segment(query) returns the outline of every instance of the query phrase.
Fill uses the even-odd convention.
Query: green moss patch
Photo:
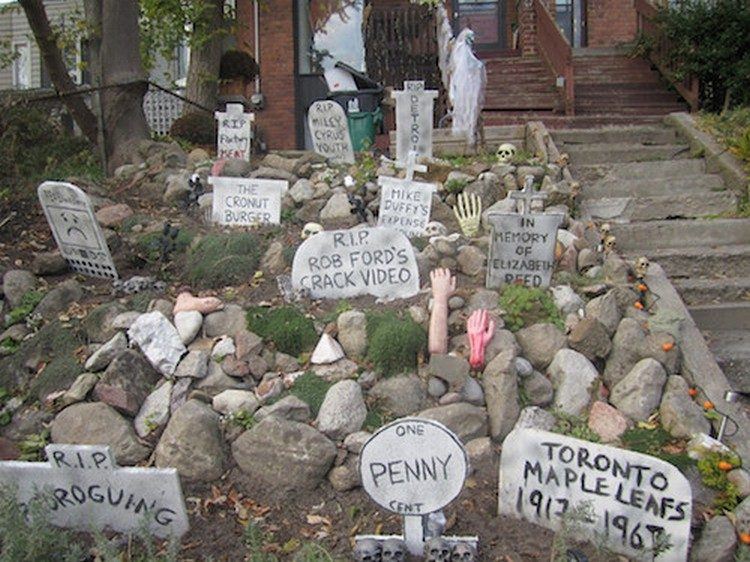
[[[137,247],[139,255],[148,263],[156,263],[161,259],[162,253],[163,235],[161,231],[147,233],[137,239]],[[176,238],[172,242],[171,255],[184,253],[190,245],[194,236],[191,232],[181,228]]]
[[[199,288],[220,288],[226,286],[247,283],[258,267],[263,249],[261,238],[252,233],[241,233],[237,234],[222,234],[208,235],[203,238],[188,252],[186,268],[186,277],[188,282]]]
[[[311,372],[307,372],[296,379],[290,391],[290,393],[309,405],[312,417],[317,417],[318,413],[328,391],[333,384]]]
[[[300,311],[293,307],[274,308],[254,307],[247,312],[247,325],[249,330],[274,343],[277,350],[296,357],[301,353],[312,349],[317,342],[318,337],[312,320],[303,315]]]
[[[503,318],[509,330],[514,332],[531,325],[538,323],[551,323],[561,329],[565,328],[563,319],[550,294],[545,289],[528,287],[521,285],[512,284],[506,286],[501,293],[499,303],[505,313]]]
[[[9,327],[25,320],[28,315],[31,314],[36,307],[43,298],[45,293],[41,291],[32,290],[24,294],[19,305],[11,310],[5,317],[5,326]]]
[[[427,348],[427,335],[424,329],[410,318],[401,319],[393,312],[369,314],[367,322],[368,346],[367,357],[377,369],[387,376],[399,373],[416,370],[419,355],[424,353]]]

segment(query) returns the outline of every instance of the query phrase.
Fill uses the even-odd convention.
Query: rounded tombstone
[[[455,434],[439,422],[420,418],[402,418],[382,427],[365,443],[360,455],[360,471],[363,488],[376,503],[389,511],[403,515],[422,515],[440,510],[452,502],[461,491],[469,468],[468,457],[463,445]]]

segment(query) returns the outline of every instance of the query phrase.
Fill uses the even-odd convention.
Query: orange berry
[[[645,284],[642,283],[637,286],[638,291],[645,292],[649,289],[648,288]]]
[[[664,352],[668,352],[672,350],[674,347],[676,345],[672,342],[664,342],[666,343],[662,344],[662,348]]]
[[[691,388],[688,390],[688,394],[692,397],[696,397],[698,393],[698,390],[695,388]]]
[[[707,400],[703,402],[703,408],[706,410],[710,410],[714,409],[714,405],[711,401]]]
[[[634,307],[640,310],[643,310],[644,306],[641,302],[637,301],[634,303]]]
[[[742,543],[746,545],[750,545],[750,533],[745,532],[739,534],[739,538]]]
[[[725,471],[729,471],[733,469],[733,465],[729,462],[724,460],[722,460],[717,463],[717,466],[720,470]]]

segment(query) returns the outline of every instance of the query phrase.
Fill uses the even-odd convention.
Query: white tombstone
[[[408,239],[402,233],[390,228],[376,227],[321,232],[307,239],[298,249],[294,258],[292,272],[292,284],[295,291],[307,290],[312,298],[348,298],[367,294],[384,299],[408,298],[417,294],[420,286],[419,273],[413,248]]]
[[[313,143],[313,148],[315,152],[325,157],[335,164],[350,163],[355,163],[352,142],[350,136],[347,118],[342,107],[338,103],[328,100],[321,100],[313,103],[310,107],[308,113],[308,124]]]
[[[283,193],[288,189],[288,182],[283,180],[258,179],[226,177],[209,177],[208,181],[213,187],[212,220],[218,224],[230,226],[248,226],[260,224],[280,224],[281,201]]]
[[[381,193],[378,220],[378,225],[393,228],[400,231],[409,238],[422,236],[430,219],[432,200],[432,195],[437,189],[437,185],[428,183],[409,181],[388,177],[379,177],[378,182],[381,187]]]
[[[55,444],[44,447],[49,462],[33,462],[11,461],[0,462],[0,482],[16,490],[18,504],[25,504],[38,496],[49,509],[50,522],[59,527],[83,530],[110,528],[123,533],[138,531],[146,524],[148,531],[159,537],[180,537],[188,531],[189,524],[178,473],[174,468],[118,468],[109,447],[101,445],[71,445]]]
[[[435,420],[416,418],[402,418],[381,428],[366,442],[361,451],[359,466],[363,488],[373,500],[384,509],[404,516],[404,533],[402,537],[411,553],[421,556],[425,539],[425,526],[426,516],[442,509],[453,501],[462,490],[468,471],[468,459],[464,446],[453,432]],[[468,542],[476,546],[478,539],[474,537],[445,537],[450,542]],[[390,537],[358,536],[357,540],[368,538],[384,540]]]
[[[77,272],[92,276],[117,279],[118,275],[102,230],[96,219],[90,199],[81,189],[71,183],[48,181],[38,186],[38,196],[51,229],[62,256],[66,259],[70,268]]]
[[[433,116],[433,104],[439,93],[434,90],[425,90],[424,81],[404,81],[404,91],[395,91],[391,93],[396,103],[396,159],[400,162],[405,162],[410,151],[415,151],[421,157],[432,158]]]
[[[601,541],[612,550],[637,560],[657,560],[661,562],[681,562],[687,560],[692,504],[692,490],[685,476],[671,464],[647,455],[534,429],[519,429],[512,432],[504,441],[499,476],[499,514],[526,520],[553,530],[559,530],[566,515],[570,525],[577,525],[583,535],[594,541]],[[667,539],[672,546],[654,558],[653,554]]]
[[[226,112],[215,112],[215,117],[218,122],[217,145],[217,158],[222,159],[238,159],[250,161],[252,132],[251,125],[255,118],[253,113],[245,113],[243,104],[231,104],[226,105]]]

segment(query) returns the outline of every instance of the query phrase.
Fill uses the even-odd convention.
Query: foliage
[[[596,518],[592,504],[589,500],[575,505],[563,514],[560,521],[560,527],[554,537],[552,547],[551,562],[567,562],[570,558],[567,553],[573,543],[579,541],[588,522],[592,521]]]
[[[715,508],[721,511],[732,511],[739,503],[741,499],[739,491],[735,485],[728,480],[728,471],[722,468],[722,465],[730,466],[734,468],[739,467],[741,463],[737,457],[733,455],[728,455],[716,452],[710,452],[697,462],[697,467],[703,483],[708,487],[718,491],[718,493],[714,500],[714,504]]]
[[[716,137],[738,158],[743,161],[746,170],[750,172],[750,107],[743,107],[733,110],[724,111],[720,114],[703,112],[697,115],[696,119],[699,126]]]
[[[249,411],[245,410],[240,410],[229,415],[228,417],[229,421],[242,428],[246,430],[252,429],[256,425],[257,421],[254,417]]]
[[[21,453],[18,460],[27,461],[40,461],[45,459],[43,454],[44,448],[49,442],[50,434],[50,429],[44,429],[38,433],[27,435],[19,444],[19,449]]]
[[[290,393],[309,405],[312,417],[316,417],[325,398],[325,396],[332,384],[322,378],[311,372],[306,372],[295,380]]]
[[[179,141],[183,141],[193,145],[206,146],[215,146],[216,142],[216,128],[214,117],[208,113],[201,111],[194,111],[181,116],[174,121],[170,129],[170,136]]]
[[[534,154],[530,151],[523,148],[519,148],[516,152],[511,160],[511,164],[516,165],[525,165],[532,164],[535,160]]]
[[[318,338],[313,321],[300,312],[297,308],[290,306],[277,308],[253,307],[247,311],[247,325],[249,330],[274,343],[277,350],[296,357],[301,353],[312,349],[317,342]]]
[[[0,542],[2,546],[0,552],[0,562],[26,562],[51,561],[77,562],[86,559],[86,553],[82,546],[74,543],[74,535],[70,532],[53,526],[48,519],[49,509],[41,496],[30,501],[24,509],[20,509],[16,499],[16,490],[4,485],[0,490]]]
[[[21,301],[18,306],[12,309],[5,317],[5,326],[8,327],[18,323],[24,321],[27,316],[32,313],[44,296],[44,292],[33,290],[26,293],[22,296]]]
[[[549,293],[545,289],[528,287],[517,284],[509,284],[504,287],[499,300],[500,307],[505,311],[504,318],[507,328],[514,332],[536,323],[552,323],[560,329],[564,329],[564,323],[561,315]]]
[[[35,185],[44,180],[64,180],[72,175],[83,176],[99,179],[103,177],[103,172],[94,153],[93,148],[83,137],[77,137],[68,132],[59,121],[50,116],[50,112],[40,107],[28,104],[10,96],[0,99],[0,167],[5,184],[9,187],[24,187],[30,185]]]
[[[675,68],[677,80],[693,74],[700,80],[701,107],[715,111],[730,105],[750,104],[750,5],[744,0],[717,0],[711,3],[700,0],[686,0],[661,9],[657,20],[668,42],[667,60]]]
[[[445,182],[444,187],[447,192],[451,194],[459,194],[464,190],[468,183],[465,178],[453,178]]]
[[[425,352],[427,347],[427,335],[422,327],[409,317],[401,319],[395,313],[389,312],[368,314],[367,327],[368,344],[367,357],[375,366],[379,370],[388,376],[410,370],[416,369],[419,355]]]
[[[252,233],[240,233],[236,234],[208,234],[190,249],[187,256],[186,275],[188,282],[196,286],[204,288],[218,288],[229,285],[246,284],[257,269],[262,253],[262,244],[260,238]]]
[[[259,68],[257,63],[251,55],[244,51],[233,49],[224,52],[221,58],[219,72],[219,79],[224,80],[241,79],[247,81],[251,81],[259,74]]]
[[[673,452],[679,449],[677,440],[671,437],[669,433],[661,427],[657,426],[653,427],[639,426],[626,430],[620,439],[625,447],[634,451],[656,457],[672,464],[682,471],[692,462],[685,452]]]
[[[11,338],[6,338],[0,341],[0,356],[6,355],[10,355],[14,353],[18,350],[21,343]]]
[[[377,178],[378,163],[374,156],[371,152],[364,151],[359,153],[357,165],[353,177],[357,186],[362,187],[368,182],[373,181]]]
[[[369,405],[366,417],[362,429],[368,431],[373,432],[385,425],[394,419],[391,414],[383,410],[381,406],[377,403]]]
[[[147,262],[151,264],[157,263],[161,259],[162,253],[162,245],[163,235],[161,231],[156,231],[140,236],[137,240],[137,246],[140,256]],[[185,229],[180,229],[178,234],[174,241],[174,246],[171,253],[176,254],[184,253],[190,245],[193,239],[193,233]]]
[[[599,435],[590,429],[586,420],[576,416],[571,415],[561,411],[555,411],[554,413],[557,419],[556,423],[553,429],[554,432],[580,439],[598,443],[600,439]]]
[[[249,551],[248,562],[278,562],[280,559],[274,554],[270,552],[269,544],[274,538],[273,534],[265,532],[257,523],[250,521],[246,526],[243,533],[243,540]],[[318,544],[309,542],[301,545],[297,552],[290,558],[291,562],[335,562],[335,560],[327,550]],[[293,548],[300,544],[296,539],[287,543]],[[285,544],[282,550],[286,552],[290,551]]]

